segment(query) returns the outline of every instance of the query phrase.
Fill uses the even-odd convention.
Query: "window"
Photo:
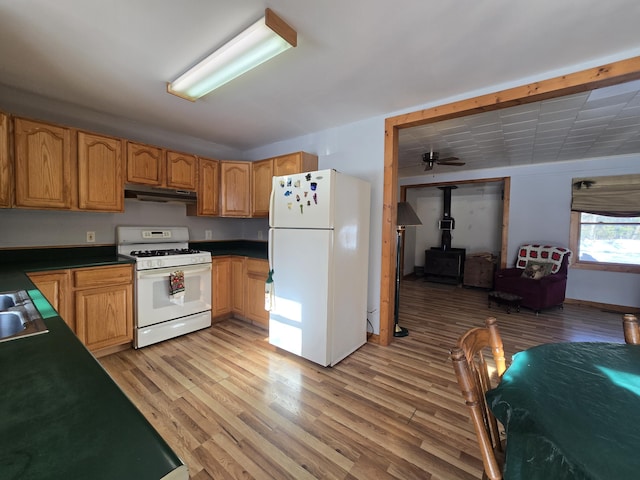
[[[573,267],[579,268],[640,273],[640,210],[640,203],[637,196],[640,191],[637,175],[598,177],[586,179],[573,179],[571,223],[571,248],[577,260]]]

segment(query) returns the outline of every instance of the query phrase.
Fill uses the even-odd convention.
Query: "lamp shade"
[[[422,225],[421,221],[411,206],[408,202],[398,202],[397,207],[397,226],[413,226]]]

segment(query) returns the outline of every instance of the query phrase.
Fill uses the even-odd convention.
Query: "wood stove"
[[[439,222],[439,227],[441,231],[441,245],[438,247],[432,247],[425,251],[425,259],[424,276],[426,281],[462,285],[464,272],[465,248],[451,248],[451,232],[455,227],[455,221],[451,215],[451,192],[456,186],[439,187],[443,192],[444,201],[443,218]]]

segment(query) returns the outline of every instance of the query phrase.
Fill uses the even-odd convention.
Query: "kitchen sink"
[[[15,306],[15,298],[13,295],[9,294],[1,294],[0,297],[0,311],[2,311],[14,306]]]
[[[12,336],[23,331],[26,327],[22,317],[19,313],[13,312],[0,312],[0,338]]]
[[[0,293],[0,342],[21,338],[48,332],[48,330],[41,316],[26,291],[20,290],[21,291],[5,292]]]

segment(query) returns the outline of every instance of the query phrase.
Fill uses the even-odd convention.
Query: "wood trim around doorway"
[[[380,345],[389,345],[393,337],[393,316],[395,296],[395,236],[396,206],[398,199],[398,182],[397,167],[398,145],[398,131],[402,129],[470,115],[582,92],[634,80],[640,79],[640,56],[561,76],[477,97],[387,118],[385,124],[384,168],[382,226],[381,278],[380,283],[380,320],[379,335],[373,337]],[[508,246],[503,229],[503,250]]]

